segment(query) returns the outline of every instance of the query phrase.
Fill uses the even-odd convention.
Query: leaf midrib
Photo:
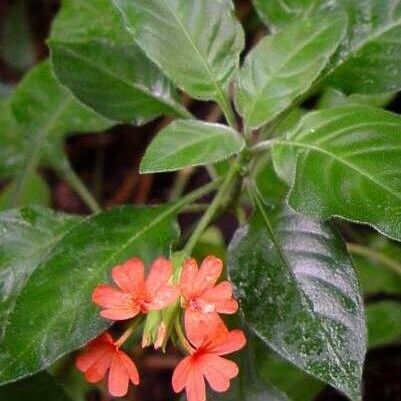
[[[209,65],[203,56],[201,52],[197,47],[192,38],[190,34],[186,29],[182,22],[169,6],[166,0],[162,0],[166,8],[176,21],[183,32],[188,41],[202,63],[214,86],[216,90],[218,99],[224,102],[225,96],[223,89],[220,86]],[[198,1],[204,1],[200,0]]]
[[[307,149],[313,151],[319,152],[328,156],[344,165],[370,181],[394,197],[401,201],[401,194],[394,191],[390,188],[386,186],[379,181],[374,177],[367,172],[354,165],[354,164],[325,149],[321,148],[311,144],[298,142],[294,141],[284,140],[280,140],[276,142],[279,145],[289,146],[293,146]]]
[[[265,94],[266,89],[272,82],[275,78],[279,77],[279,73],[281,69],[285,68],[288,63],[305,47],[309,45],[317,37],[323,32],[333,26],[332,22],[331,24],[322,28],[315,32],[313,36],[309,37],[306,41],[302,42],[302,45],[298,45],[285,59],[281,65],[269,76],[266,82],[260,89],[255,97],[252,103],[252,107],[248,113],[245,119],[248,121],[252,120],[255,112],[256,107],[260,100]],[[274,36],[271,37],[267,36],[265,37],[274,40]],[[309,85],[312,86],[313,82]],[[299,93],[299,90],[295,92]],[[318,56],[321,58],[321,55]]]
[[[260,194],[256,191],[257,206],[261,213],[266,227],[276,248],[283,263],[286,267],[288,272],[292,278],[293,282],[296,283],[296,287],[300,294],[307,302],[306,302],[308,309],[309,314],[315,319],[313,305],[311,305],[312,302],[308,296],[304,292],[302,288],[298,284],[297,286],[298,281],[290,263],[289,263],[285,254],[285,250],[282,248],[280,240],[277,239],[275,232],[268,216],[263,207],[263,205],[258,198]],[[327,343],[331,350],[337,361],[337,364],[344,373],[348,375],[348,373],[343,366],[341,357],[331,343],[331,338],[324,325],[317,320],[323,332],[326,333]],[[271,345],[274,349],[273,345]]]
[[[73,50],[68,47],[68,43],[66,43],[59,41],[53,41],[50,43],[54,43],[59,45],[68,53],[74,57],[86,63],[95,69],[97,69],[107,75],[119,82],[123,83],[133,89],[143,93],[145,95],[157,101],[180,114],[183,115],[183,111],[179,109],[175,103],[169,101],[163,97],[158,97],[142,84],[133,83],[128,80],[124,79],[121,75],[117,75],[109,69],[103,67],[96,63],[92,62],[89,58],[85,57]]]

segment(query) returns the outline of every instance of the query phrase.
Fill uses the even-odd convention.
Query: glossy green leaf
[[[48,185],[46,181],[38,174],[32,174],[27,181],[25,186],[21,194],[20,203],[22,207],[28,206],[35,205],[46,207],[50,206],[51,198],[51,193]],[[15,191],[15,183],[11,182],[0,192],[0,210],[7,209],[12,202],[12,197]]]
[[[15,383],[0,387],[0,399],[6,401],[23,401],[27,400],[34,401],[71,401],[71,399],[67,396],[62,387],[58,385],[54,379],[48,373],[41,373],[36,375]]]
[[[369,223],[382,233],[394,239],[401,239],[401,177],[399,173],[401,168],[401,117],[379,109],[361,106],[352,106],[315,112],[305,116],[297,128],[284,139],[280,140],[274,147],[275,166],[281,176],[287,179],[292,186],[288,199],[291,206],[300,213],[325,219],[334,215],[357,222]]]
[[[85,43],[77,43],[61,42],[52,40],[50,43],[53,68],[59,80],[70,89],[77,98],[101,114],[111,119],[138,124],[144,123],[161,115],[176,115],[186,118],[189,114],[179,102],[175,91],[170,83],[153,63],[149,61],[140,49],[134,45],[115,45],[103,42],[94,41]]]
[[[100,116],[79,102],[63,87],[58,83],[51,70],[49,62],[45,61],[29,72],[18,86],[11,99],[11,105],[12,109],[23,135],[22,166],[18,172],[15,199],[18,200],[29,176],[34,172],[36,167],[41,163],[52,164],[59,164],[64,159],[62,151],[63,139],[66,135],[81,132],[91,132],[105,130],[115,123]]]
[[[126,207],[115,209],[84,219],[79,219],[57,215],[44,209],[30,208],[0,213],[0,272],[5,279],[0,290],[1,299],[8,299],[2,306],[1,313],[4,331],[0,346],[0,384],[19,379],[46,368],[63,355],[82,346],[108,327],[109,323],[100,317],[98,309],[91,303],[91,293],[97,284],[107,281],[112,266],[133,256],[141,257],[148,263],[159,255],[168,254],[169,248],[177,236],[176,214],[179,208],[174,203],[166,206],[141,208]]]
[[[211,164],[226,159],[235,154],[239,153],[245,145],[244,140],[234,130],[223,125],[207,123],[193,120],[178,120],[173,122],[159,133],[147,150],[141,163],[140,170],[143,173],[149,173],[178,170],[185,167]]]
[[[117,11],[110,0],[93,0],[89,1],[75,0],[62,0],[62,6],[52,24],[52,30],[51,35],[52,39],[63,42],[70,42],[74,43],[87,42],[94,40],[100,40],[104,42],[119,44],[132,44],[132,39],[126,30]]]
[[[227,87],[237,70],[239,62],[239,56],[244,44],[242,28],[235,17],[231,0],[153,0],[113,0],[123,15],[125,23],[137,44],[142,48],[148,57],[156,63],[167,76],[181,88],[196,98],[207,100],[212,99],[227,105]]]
[[[236,96],[236,105],[239,112],[243,117],[246,127],[256,129],[270,121],[308,90],[321,72],[338,46],[344,35],[346,25],[342,19],[321,17],[295,23],[278,34],[266,36],[249,54],[241,71]]]
[[[401,89],[401,70],[400,66],[401,42],[401,0],[383,0],[379,2],[372,0],[335,0],[331,1],[321,0],[254,0],[261,15],[278,28],[283,28],[286,24],[317,14],[323,17],[338,12],[346,12],[349,24],[347,37],[344,41],[332,66],[331,73],[328,83],[342,89],[348,93],[362,93],[366,94],[381,93]]]
[[[228,261],[230,276],[236,287],[246,321],[258,336],[283,357],[308,373],[334,386],[355,400],[360,400],[360,384],[366,347],[363,303],[360,295],[356,276],[342,240],[330,226],[298,215],[286,208],[267,209],[258,198],[256,210],[248,226],[241,229],[237,232],[229,248]]]
[[[401,303],[392,301],[381,301],[367,306],[367,317],[368,329],[369,347],[377,347],[400,341],[401,339]]]

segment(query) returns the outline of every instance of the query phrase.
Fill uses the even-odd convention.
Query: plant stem
[[[235,115],[228,96],[226,94],[222,94],[219,98],[218,103],[230,127],[236,130],[237,128],[237,123]]]
[[[72,168],[69,163],[64,164],[62,169],[59,169],[59,173],[64,177],[69,184],[85,203],[88,207],[93,213],[99,213],[102,211],[100,206],[97,201],[85,185],[80,178]]]
[[[194,247],[201,236],[214,217],[216,213],[219,208],[222,201],[225,197],[230,187],[237,176],[240,170],[240,164],[238,160],[233,163],[224,180],[212,203],[210,205],[201,219],[185,246],[183,251],[186,255],[190,256],[192,252]]]
[[[277,140],[272,139],[271,140],[267,140],[259,143],[252,147],[251,150],[252,153],[256,154],[264,152],[264,151],[269,149],[273,146],[276,141]]]
[[[194,167],[189,167],[183,169],[179,171],[174,182],[170,197],[170,200],[176,200],[181,196],[185,189],[186,185],[188,182],[194,171]]]
[[[381,264],[388,269],[400,275],[401,275],[401,263],[381,253],[363,246],[356,244],[348,243],[347,246],[348,251],[356,255],[365,257],[373,260]]]
[[[144,321],[144,316],[139,316],[141,317],[136,318],[133,322],[124,333],[120,336],[118,340],[113,343],[118,347],[121,347],[131,336],[140,324]]]
[[[187,352],[191,354],[194,350],[193,348],[188,341],[182,330],[179,319],[177,319],[175,323],[175,330],[178,338],[182,346]]]

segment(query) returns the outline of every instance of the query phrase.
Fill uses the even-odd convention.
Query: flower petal
[[[203,373],[205,377],[212,389],[218,392],[223,392],[227,391],[230,385],[230,380],[238,375],[239,371],[238,367],[235,363],[231,361],[216,355],[206,355],[203,359],[202,363],[203,367]]]
[[[130,294],[115,289],[105,284],[103,284],[96,287],[92,294],[92,301],[96,304],[106,309],[100,312],[102,317],[113,320],[125,320],[136,316],[139,312],[139,305],[135,304]]]
[[[222,272],[223,264],[221,260],[213,256],[208,256],[203,261],[194,281],[193,286],[194,294],[195,292],[198,296],[208,289],[214,287]]]
[[[185,299],[190,299],[193,295],[193,285],[195,281],[195,278],[198,272],[198,268],[197,263],[195,259],[187,259],[184,263],[180,281],[180,286],[182,294]]]
[[[153,263],[146,281],[146,287],[148,295],[152,298],[167,284],[172,274],[172,266],[171,261],[164,258],[157,258]]]
[[[138,385],[139,383],[139,374],[135,364],[129,356],[124,353],[125,352],[119,351],[119,356],[123,365],[124,365],[129,377],[129,378],[134,385]]]
[[[188,377],[191,367],[191,359],[190,355],[179,362],[174,371],[172,379],[172,385],[175,392],[178,393],[182,391],[185,387],[187,383],[188,379]]]
[[[129,377],[128,373],[120,357],[119,353],[117,353],[113,356],[112,360],[109,374],[108,383],[108,389],[111,395],[115,397],[121,397],[126,395],[128,391]]]
[[[233,294],[233,289],[232,284],[226,281],[220,283],[216,286],[207,290],[202,294],[201,299],[205,304],[210,304],[214,305],[216,312],[220,313],[231,314],[236,313],[238,309],[238,305],[237,301],[232,298]]]
[[[214,338],[216,331],[220,326],[224,324],[222,320],[217,313],[211,313],[205,314],[199,311],[194,311],[190,309],[187,309],[184,316],[185,330],[187,337],[192,344],[197,348],[198,348],[211,338]]]
[[[112,272],[112,276],[114,281],[119,287],[123,292],[129,292],[134,295],[142,293],[144,289],[145,284],[144,275],[144,264],[142,260],[138,258],[132,258],[122,264],[117,266],[113,268]]]
[[[170,285],[166,285],[159,288],[159,291],[152,297],[151,302],[145,305],[147,311],[156,310],[160,310],[165,308],[175,302],[178,298],[180,294],[179,290],[176,286]]]
[[[205,383],[202,372],[193,365],[192,368],[189,372],[188,379],[186,386],[187,401],[206,401],[206,394]]]
[[[226,338],[220,338],[213,342],[207,347],[208,351],[214,353],[218,355],[226,355],[238,351],[244,347],[246,343],[246,339],[244,334],[242,330],[233,330],[227,334]]]
[[[110,353],[104,353],[100,355],[98,360],[89,367],[85,372],[85,376],[88,382],[93,383],[95,383],[103,379],[104,376],[106,372],[110,367],[111,362],[112,358],[112,354]]]

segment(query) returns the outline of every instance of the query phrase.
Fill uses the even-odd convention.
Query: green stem
[[[371,259],[381,264],[388,269],[400,275],[401,275],[401,264],[395,260],[379,252],[370,249],[364,246],[348,243],[347,246],[348,251],[353,254]]]
[[[145,319],[144,316],[138,316],[123,334],[114,343],[117,347],[121,347],[131,336],[138,327],[139,325],[143,323],[144,319]]]
[[[185,168],[179,171],[174,182],[170,197],[170,200],[176,200],[181,197],[189,180],[192,175],[194,171],[194,167],[188,167],[190,168]]]
[[[99,213],[102,211],[100,206],[97,201],[87,188],[80,178],[72,168],[68,162],[63,167],[63,168],[58,170],[60,174],[64,177],[69,184],[85,203],[88,207],[93,213]]]
[[[179,319],[177,319],[175,323],[175,330],[178,338],[182,346],[187,352],[191,354],[194,350],[194,349],[190,344],[186,338],[185,334],[183,332]]]
[[[215,215],[232,184],[235,179],[240,171],[240,164],[238,160],[233,163],[213,201],[205,213],[202,217],[194,231],[185,246],[183,251],[186,255],[190,256],[196,244],[203,233],[208,226],[211,222]]]
[[[269,149],[273,146],[276,141],[275,139],[270,139],[272,140],[268,140],[261,142],[260,142],[251,148],[251,152],[254,154],[257,154],[262,153]]]
[[[218,103],[230,127],[236,130],[237,128],[237,123],[235,115],[229,99],[227,95],[223,94],[222,93],[220,97],[219,95]]]

